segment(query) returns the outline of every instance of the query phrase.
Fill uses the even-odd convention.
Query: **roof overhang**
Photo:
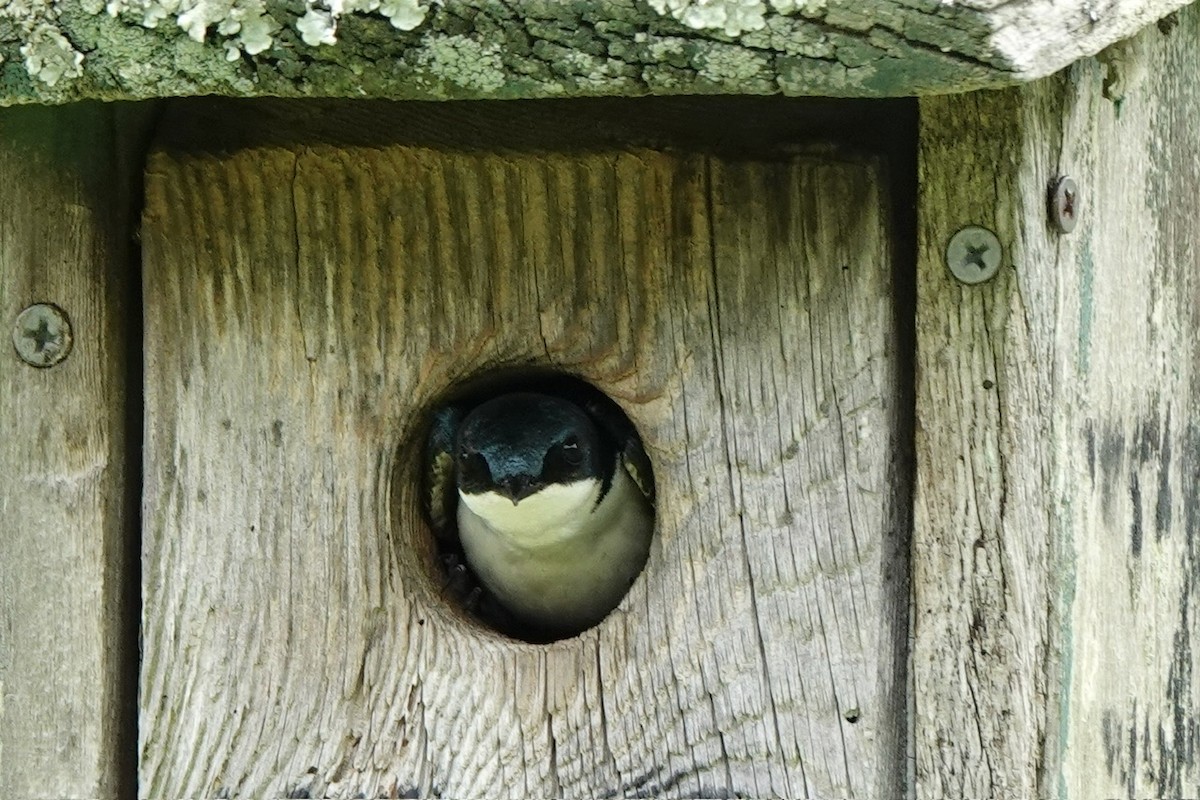
[[[80,98],[135,99],[184,95],[365,97],[419,99],[718,94],[778,94],[798,96],[877,97],[949,93],[1022,82],[1045,76],[1134,33],[1186,4],[1185,0],[599,0],[60,0],[0,0],[0,104],[69,102]]]

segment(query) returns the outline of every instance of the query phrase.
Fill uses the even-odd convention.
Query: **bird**
[[[456,528],[458,547],[479,586],[469,591],[499,605],[489,616],[532,641],[550,641],[571,636],[596,625],[619,604],[647,561],[654,525],[654,490],[649,461],[634,428],[612,404],[535,391],[515,391],[498,394],[469,408],[452,405],[436,411],[427,448],[429,483],[426,495],[430,520],[441,541],[453,541]]]

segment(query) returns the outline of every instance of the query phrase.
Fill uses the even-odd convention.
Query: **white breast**
[[[494,492],[478,494],[460,494],[460,502],[502,536],[516,544],[535,547],[545,545],[555,540],[571,538],[577,534],[579,528],[588,522],[600,490],[600,482],[593,479],[567,484],[557,484],[547,487],[516,504],[506,497]]]
[[[548,487],[517,504],[495,493],[472,495],[460,493],[458,520],[460,536],[468,562],[488,590],[511,612],[528,622],[552,631],[578,631],[595,624],[619,603],[646,561],[654,520],[648,503],[619,464],[610,490],[596,506],[600,483],[594,480]]]

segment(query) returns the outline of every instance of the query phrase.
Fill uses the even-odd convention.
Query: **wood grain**
[[[132,190],[140,180],[141,162],[134,157],[142,115],[120,107],[89,105],[53,109],[5,109],[0,115],[0,192],[6,209],[0,217],[0,596],[0,796],[16,798],[112,798],[134,796],[136,732],[136,493],[138,487],[136,429],[129,421],[126,403],[139,395],[127,388],[136,317],[130,292],[135,271],[130,250]],[[34,302],[53,302],[65,310],[72,323],[74,346],[66,360],[50,369],[31,368],[20,360],[9,337],[20,310]]]
[[[918,796],[1183,797],[1200,792],[1200,684],[1193,647],[1200,570],[1200,443],[1195,420],[1200,401],[1200,246],[1200,138],[1193,120],[1198,97],[1192,75],[1200,36],[1200,14],[1188,9],[1175,28],[1152,29],[1055,79],[1015,91],[922,101],[916,501],[913,551],[915,748]],[[998,279],[978,287],[959,286],[946,272],[943,251],[950,234],[967,223],[994,229],[1007,250]],[[1046,223],[1046,185],[1061,172],[1074,176],[1081,190],[1081,217],[1074,232],[1059,236]]]
[[[879,796],[892,793],[904,774],[905,484],[891,470],[902,461],[887,204],[878,161],[828,155],[725,159],[696,150],[470,151],[414,145],[342,146],[301,138],[303,145],[163,149],[149,163],[144,227],[147,325],[147,459],[141,732],[141,788],[152,796],[455,796]],[[661,504],[649,565],[619,609],[595,630],[546,647],[515,643],[481,628],[447,603],[414,488],[425,413],[450,385],[491,368],[535,363],[582,375],[617,399],[637,424],[655,464]]]

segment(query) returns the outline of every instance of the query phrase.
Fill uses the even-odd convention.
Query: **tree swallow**
[[[453,541],[451,519],[456,523],[458,542],[467,565],[486,591],[511,619],[501,622],[533,639],[551,640],[575,634],[598,623],[620,602],[646,562],[654,523],[652,480],[648,461],[632,425],[607,400],[579,402],[554,394],[516,392],[499,395],[466,411],[451,406],[436,413],[428,447],[428,511],[435,530],[444,541]]]

